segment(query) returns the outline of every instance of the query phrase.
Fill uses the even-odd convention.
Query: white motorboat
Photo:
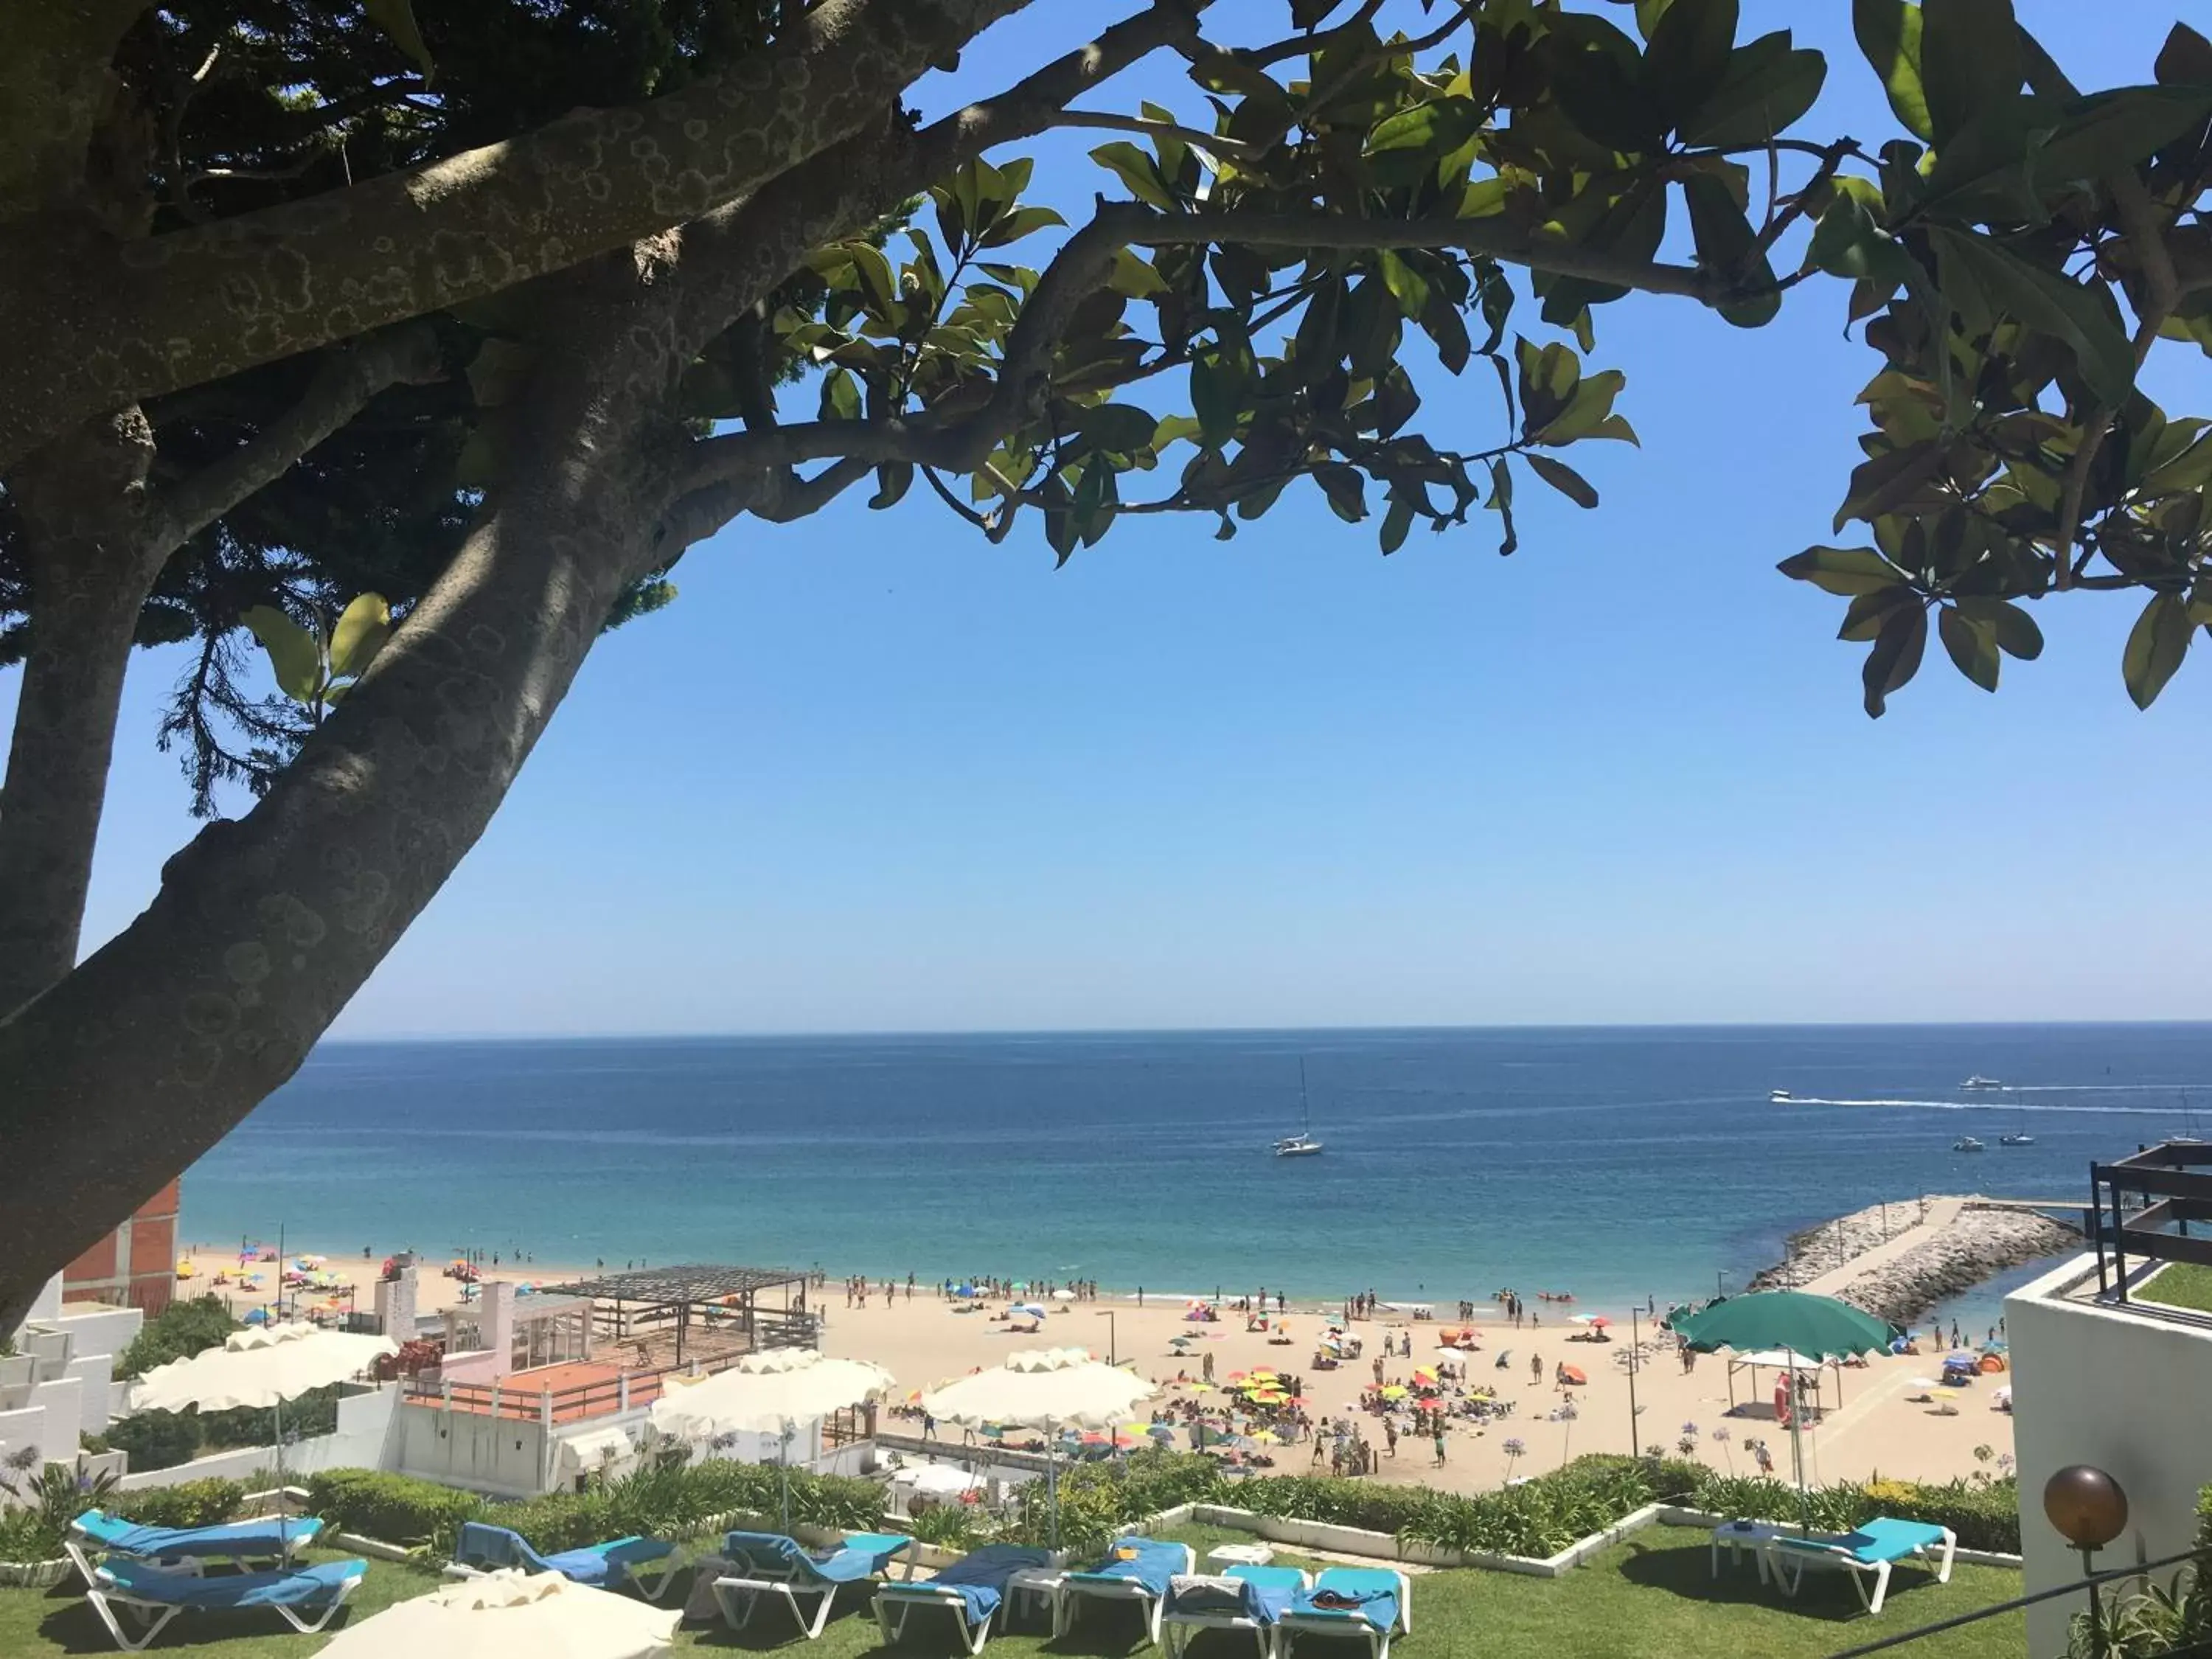
[[[1986,1150],[1984,1143],[1971,1136],[1963,1136],[1954,1142],[1952,1150],[1961,1152],[1979,1152]]]
[[[1311,1133],[1310,1103],[1307,1091],[1305,1066],[1302,1057],[1300,1063],[1301,1097],[1303,1127],[1298,1134],[1279,1139],[1273,1144],[1272,1153],[1278,1158],[1316,1156],[1324,1152],[1324,1143]]]
[[[2000,1080],[1977,1073],[1970,1076],[1960,1085],[1962,1089],[1978,1091],[2002,1090],[2006,1086]]]
[[[1769,1098],[1771,1103],[1790,1103],[1795,1099],[1790,1091],[1778,1088],[1771,1091]]]
[[[2022,1132],[2016,1132],[2002,1135],[2000,1143],[2002,1146],[2024,1146],[2036,1145],[2033,1135]]]

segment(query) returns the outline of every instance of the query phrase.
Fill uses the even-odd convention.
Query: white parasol
[[[240,1407],[275,1408],[278,1485],[283,1486],[282,1402],[359,1375],[381,1357],[397,1353],[398,1345],[389,1337],[334,1333],[300,1322],[256,1327],[230,1334],[222,1346],[154,1368],[141,1377],[131,1398],[131,1411],[177,1410],[193,1406],[208,1411]]]
[[[667,1391],[651,1406],[650,1419],[656,1431],[676,1438],[697,1440],[732,1432],[774,1433],[782,1441],[784,1468],[797,1426],[884,1396],[895,1384],[890,1372],[868,1362],[827,1357],[811,1349],[781,1348],[747,1354],[732,1368],[693,1382],[674,1376],[667,1379]],[[787,1474],[783,1476],[783,1522],[788,1527]]]
[[[1000,1425],[1053,1430],[1065,1426],[1102,1431],[1125,1422],[1135,1403],[1158,1392],[1155,1384],[1125,1370],[1094,1361],[1085,1349],[1072,1348],[1017,1351],[1002,1366],[973,1374],[927,1395],[922,1402],[925,1411],[937,1419],[973,1428]],[[1048,1497],[1052,1505],[1054,1546],[1057,1547],[1057,1452],[1048,1462]]]
[[[348,1627],[321,1649],[325,1659],[648,1659],[670,1650],[681,1615],[678,1610],[657,1610],[633,1599],[573,1583],[556,1573],[534,1574],[502,1571],[449,1585],[401,1602]]]

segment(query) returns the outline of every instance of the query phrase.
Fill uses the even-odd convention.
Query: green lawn
[[[1816,1659],[1860,1642],[2011,1598],[2021,1590],[2018,1573],[1960,1565],[1948,1587],[1911,1566],[1898,1569],[1889,1604],[1879,1621],[1864,1618],[1847,1583],[1838,1575],[1808,1576],[1802,1599],[1790,1602],[1760,1587],[1749,1565],[1712,1580],[1703,1533],[1653,1527],[1559,1581],[1468,1571],[1422,1574],[1414,1580],[1413,1635],[1393,1647],[1407,1659],[1692,1659],[1712,1654],[1760,1659]],[[114,1651],[112,1644],[73,1584],[49,1592],[0,1589],[0,1656],[17,1659]],[[776,1605],[764,1606],[743,1638],[718,1627],[682,1633],[679,1649],[786,1651],[793,1659],[854,1659],[882,1650],[865,1598],[851,1592],[819,1644],[802,1644]],[[298,1636],[267,1613],[178,1619],[149,1651],[195,1649],[222,1659],[292,1659],[313,1653],[327,1638]],[[1127,1659],[1141,1650],[1134,1611],[1109,1606],[1089,1610],[1064,1644],[1025,1633],[996,1638],[985,1652],[1008,1659]],[[2014,1659],[2025,1650],[2023,1620],[2017,1613],[1911,1644],[1912,1659]],[[422,1571],[377,1561],[344,1618],[348,1622],[433,1587],[436,1579]],[[1245,1659],[1255,1651],[1248,1638],[1205,1632],[1193,1643],[1193,1659]],[[951,1634],[924,1638],[918,1620],[905,1651],[922,1659],[955,1659]],[[1299,1659],[1365,1659],[1364,1645],[1300,1640]],[[1175,1534],[1200,1548],[1240,1535],[1195,1528]]]
[[[2174,1307],[2212,1313],[2212,1268],[2188,1263],[2172,1263],[2164,1267],[2134,1296],[2137,1298]]]

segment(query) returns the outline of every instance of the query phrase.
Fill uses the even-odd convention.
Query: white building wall
[[[2197,1492],[2212,1481],[2212,1330],[2060,1297],[2095,1273],[2094,1257],[2086,1255],[2011,1294],[2004,1304],[2014,1369],[2014,1439],[2021,1498],[2026,1589],[2031,1593],[2079,1579],[2081,1559],[2051,1527],[2042,1510],[2045,1482],[2060,1468],[2081,1462],[2103,1469],[2119,1483],[2129,1500],[2129,1530],[2095,1558],[2100,1571],[2176,1553],[2194,1541]],[[2078,1597],[2058,1597],[2027,1610],[2030,1659],[2056,1659],[2066,1652],[2068,1621],[2087,1604]]]
[[[295,1442],[284,1448],[283,1466],[286,1480],[332,1468],[386,1468],[399,1395],[396,1386],[339,1398],[337,1431]],[[273,1446],[228,1449],[165,1469],[131,1474],[120,1482],[125,1491],[173,1486],[191,1480],[216,1478],[247,1480],[276,1468],[276,1451]]]
[[[395,1437],[396,1467],[399,1472],[499,1496],[529,1497],[541,1492],[546,1451],[544,1427],[535,1421],[502,1418],[409,1403],[399,1406]]]

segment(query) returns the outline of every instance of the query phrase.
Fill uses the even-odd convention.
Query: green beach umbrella
[[[1744,1351],[1784,1349],[1807,1358],[1833,1358],[1887,1350],[1896,1333],[1887,1322],[1835,1298],[1797,1291],[1752,1292],[1717,1302],[1695,1313],[1678,1316],[1670,1328],[1701,1352],[1725,1348]]]
[[[1783,1291],[1750,1293],[1718,1301],[1693,1314],[1678,1316],[1671,1328],[1694,1349],[1708,1352],[1723,1347],[1741,1352],[1782,1350],[1788,1358],[1829,1359],[1869,1352],[1887,1352],[1895,1333],[1885,1321],[1836,1298],[1806,1292]],[[1801,1499],[1801,1524],[1809,1532],[1809,1500],[1807,1494],[1801,1428],[1802,1413],[1796,1408],[1794,1389],[1789,1422],[1793,1465]]]

